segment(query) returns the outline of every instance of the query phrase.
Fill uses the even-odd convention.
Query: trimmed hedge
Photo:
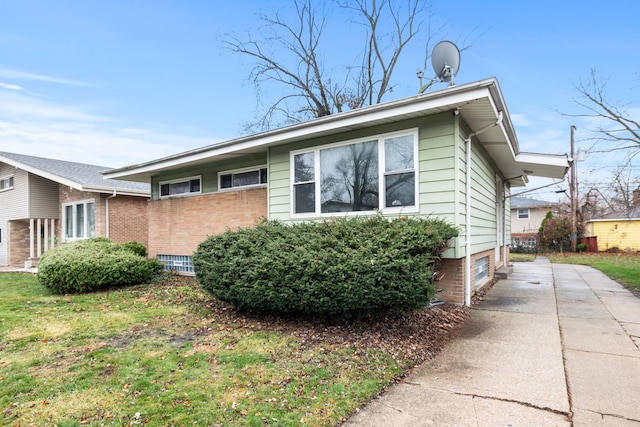
[[[140,248],[136,245],[119,245],[106,238],[93,238],[64,244],[45,252],[38,263],[37,277],[39,282],[56,294],[77,293],[88,292],[109,287],[149,282],[153,275],[163,268],[162,264],[154,260],[148,260],[134,251]]]
[[[229,231],[209,238],[200,244],[193,256],[193,263],[197,279],[203,288],[219,299],[230,303],[238,310],[280,315],[308,317],[336,321],[359,317],[381,315],[390,311],[410,311],[427,305],[435,294],[434,273],[449,240],[458,235],[458,230],[439,219],[401,218],[389,220],[379,215],[374,217],[339,218],[318,222],[307,222],[287,225],[274,221],[265,221],[252,228]]]

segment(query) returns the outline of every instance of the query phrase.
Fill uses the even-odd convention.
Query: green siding
[[[218,191],[218,173],[226,171],[247,168],[263,166],[267,164],[267,157],[266,153],[261,153],[244,156],[239,159],[219,161],[216,161],[192,167],[173,170],[159,174],[153,177],[151,183],[151,198],[156,201],[159,197],[159,182],[174,180],[194,176],[201,176],[202,180],[201,184],[202,188],[202,193],[210,193]]]
[[[450,113],[443,113],[426,118],[409,120],[389,125],[370,128],[271,148],[270,152],[269,211],[270,218],[286,221],[291,221],[290,192],[290,152],[329,144],[415,128],[419,128],[418,163],[419,197],[419,215],[435,215],[451,222],[455,221],[456,184],[453,171],[457,168],[456,149],[453,143],[455,132],[454,116]]]
[[[488,159],[488,157],[482,148],[474,141],[472,145],[472,217],[471,221],[472,231],[472,253],[488,250],[496,247],[497,229],[496,206],[496,184],[495,169]]]

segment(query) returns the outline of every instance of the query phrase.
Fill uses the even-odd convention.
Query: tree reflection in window
[[[320,150],[321,213],[336,212],[363,211],[373,210],[379,208],[378,171],[378,141],[374,140],[360,143],[352,144]]]
[[[399,137],[391,138],[384,140],[385,160],[385,207],[391,207],[415,206],[415,182],[413,135],[405,135]]]

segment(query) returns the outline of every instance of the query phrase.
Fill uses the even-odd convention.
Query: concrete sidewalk
[[[547,259],[539,258],[534,263],[517,263],[510,278],[498,282],[487,294],[483,302],[474,308],[461,336],[433,360],[416,369],[403,383],[392,386],[384,395],[373,401],[346,422],[345,426],[601,426],[640,426],[640,299],[593,268],[574,265],[552,265]]]

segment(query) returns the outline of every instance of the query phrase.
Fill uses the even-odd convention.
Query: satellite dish
[[[445,40],[438,43],[434,48],[431,55],[432,65],[438,79],[442,82],[450,82],[450,86],[454,84],[454,78],[459,69],[460,63],[460,51],[454,43]]]
[[[433,79],[428,79],[429,83],[422,85],[424,75],[424,71],[417,69],[416,74],[420,81],[420,88],[418,93],[422,93],[428,89],[434,82],[448,82],[450,86],[454,85],[454,79],[459,69],[460,63],[460,52],[456,45],[452,42],[444,40],[438,43],[434,48],[431,54],[432,65],[436,75]]]

